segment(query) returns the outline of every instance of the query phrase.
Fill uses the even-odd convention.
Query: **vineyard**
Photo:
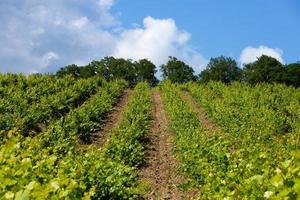
[[[226,85],[218,82],[174,84],[165,80],[153,89],[143,81],[133,87],[126,81],[119,79],[108,81],[98,77],[86,78],[75,78],[71,76],[58,77],[49,75],[33,75],[27,76],[12,74],[2,74],[0,78],[0,199],[176,199],[300,199],[300,90],[280,84],[262,84],[251,86],[241,83]]]

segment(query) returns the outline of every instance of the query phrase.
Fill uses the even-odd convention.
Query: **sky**
[[[136,60],[147,58],[159,66],[167,62],[169,56],[174,56],[192,66],[197,74],[204,69],[210,58],[224,55],[236,59],[241,67],[245,64],[253,62],[260,56],[264,54],[274,57],[284,64],[300,61],[300,0],[294,0],[177,0],[50,0],[0,0],[0,72],[37,73],[54,72],[60,68],[69,64],[85,65],[94,60],[98,60],[106,56],[113,56]]]

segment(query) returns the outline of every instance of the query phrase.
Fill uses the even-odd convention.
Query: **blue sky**
[[[258,46],[263,45],[280,48],[284,51],[284,59],[288,62],[293,62],[300,59],[300,0],[202,0],[186,0],[182,1],[166,0],[153,0],[149,1],[131,0],[119,0],[114,9],[115,12],[122,11],[121,19],[124,24],[129,27],[133,23],[140,23],[140,20],[146,16],[151,16],[157,18],[173,18],[176,22],[177,26],[191,33],[192,35],[191,44],[206,57],[210,57],[222,55],[231,56],[238,58],[242,50],[247,46]]]
[[[197,73],[203,69],[211,57],[223,55],[235,58],[241,64],[255,61],[258,56],[265,54],[272,56],[282,62],[287,63],[300,61],[300,2],[296,0],[188,0],[181,1],[169,0],[50,0],[0,0],[0,21],[2,28],[0,35],[0,72],[22,72],[26,73],[43,72],[53,72],[63,66],[73,63],[80,65],[84,65],[94,59],[100,59],[105,56],[125,57],[136,60],[146,57],[153,61],[158,66],[166,62],[169,56],[175,56],[193,66]]]

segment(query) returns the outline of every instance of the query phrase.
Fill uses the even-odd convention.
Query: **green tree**
[[[221,56],[216,58],[211,58],[205,70],[202,71],[199,76],[200,81],[205,83],[211,81],[219,81],[228,84],[232,83],[234,81],[239,81],[241,78],[242,74],[242,70],[237,66],[237,63],[233,58]]]
[[[96,74],[102,77],[106,80],[109,81],[111,77],[111,72],[110,74],[109,66],[106,66],[104,62],[102,61],[104,60],[97,61],[96,60],[92,61],[89,65],[91,68],[95,69],[95,74]]]
[[[286,71],[285,74],[284,81],[287,85],[291,85],[295,87],[300,87],[300,62],[296,63],[293,63],[286,66],[285,71]]]
[[[136,79],[137,82],[146,81],[152,86],[155,86],[158,82],[157,78],[155,76],[156,71],[157,73],[156,67],[152,62],[146,59],[143,59],[136,62],[135,63]]]
[[[80,67],[74,64],[61,68],[59,71],[58,70],[56,74],[58,77],[62,77],[67,75],[71,75],[75,77],[84,78],[88,78],[96,75],[96,68],[91,65],[87,65],[87,66]]]
[[[130,60],[123,59],[123,58],[106,57],[99,61],[92,61],[90,65],[95,68],[96,73],[101,76],[108,81],[116,79],[124,79],[128,81],[131,85],[135,85],[136,83],[136,79],[135,64]]]
[[[57,71],[56,74],[58,77],[62,77],[66,75],[71,75],[75,77],[79,77],[80,75],[80,67],[74,64],[72,64],[65,67],[61,68],[59,68],[61,69]]]
[[[274,58],[269,56],[263,55],[256,61],[252,63],[245,65],[243,71],[243,79],[247,82],[251,84],[255,84],[264,82],[269,83],[277,82],[278,83],[282,83],[284,80],[284,76],[285,72],[283,64]]]
[[[79,77],[82,78],[88,78],[96,75],[97,74],[96,72],[96,68],[90,65],[86,65],[88,66],[80,67],[79,70]]]
[[[167,79],[175,83],[184,83],[189,81],[196,80],[196,78],[194,75],[194,70],[189,66],[182,61],[181,61],[174,57],[169,57],[169,61],[165,64],[161,66],[161,70],[163,74],[163,78],[166,79]]]

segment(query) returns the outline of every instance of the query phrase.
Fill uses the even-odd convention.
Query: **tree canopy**
[[[237,62],[233,58],[221,56],[215,58],[211,58],[205,69],[199,74],[198,79],[201,83],[206,83],[210,81],[219,81],[226,84],[230,84],[235,81],[240,81],[251,84],[256,84],[264,82],[269,83],[284,83],[296,87],[300,87],[300,62],[284,65],[274,58],[269,56],[263,55],[254,62],[245,65],[243,69],[239,69]],[[116,79],[124,79],[130,83],[131,87],[141,81],[147,81],[151,86],[155,86],[159,82],[155,75],[157,71],[155,65],[150,61],[146,59],[142,59],[138,61],[133,61],[129,59],[109,57],[106,57],[97,61],[93,61],[85,66],[78,66],[74,64],[64,67],[57,71],[56,75],[60,77],[67,75],[71,75],[80,78],[86,78],[94,76],[100,76],[108,81]],[[162,74],[164,79],[167,79],[175,83],[183,83],[197,80],[192,67],[174,57],[169,57],[167,63],[162,65],[161,68]]]
[[[174,57],[169,57],[169,59],[167,63],[161,66],[161,70],[163,74],[163,78],[166,79],[167,79],[175,83],[184,83],[190,81],[196,80],[196,77],[195,77],[193,68],[189,66],[182,61],[181,61]]]
[[[150,85],[154,86],[158,81],[155,75],[156,71],[156,67],[153,63],[148,60],[144,59],[134,62],[132,60],[120,58],[106,57],[98,61],[93,61],[89,64],[85,66],[81,67],[74,65],[69,65],[60,69],[56,74],[58,76],[72,75],[75,77],[86,78],[98,75],[102,77],[108,81],[116,79],[124,79],[128,81],[130,85],[134,85],[140,81],[147,81]]]
[[[283,83],[284,79],[284,65],[274,58],[269,56],[264,55],[260,57],[255,62],[248,64],[244,66],[244,77],[243,77],[245,81],[251,84],[255,84],[264,82],[269,83],[275,82],[279,83]]]
[[[77,65],[73,64],[67,66],[66,67],[60,68],[61,69],[57,71],[56,74],[58,77],[62,77],[66,75],[71,75],[75,77],[79,77],[80,75],[80,69]]]
[[[287,85],[291,85],[295,87],[300,87],[300,62],[296,63],[289,64],[286,66],[286,70],[284,80]]]
[[[241,79],[242,71],[237,65],[237,63],[233,58],[221,56],[216,58],[211,58],[205,70],[202,71],[199,76],[200,81],[205,83],[211,81],[219,81],[228,84],[232,83],[234,81],[238,81]]]
[[[99,61],[93,61],[90,65],[94,68],[98,75],[102,76],[103,77],[108,81],[116,79],[124,79],[128,81],[132,85],[136,84],[135,73],[135,68],[134,63],[130,60],[123,59],[123,58],[106,57]]]
[[[136,62],[135,61],[136,76],[137,82],[144,81],[145,81],[149,82],[152,87],[158,83],[158,79],[155,76],[156,71],[157,73],[156,67],[153,63],[146,59],[143,59]]]

